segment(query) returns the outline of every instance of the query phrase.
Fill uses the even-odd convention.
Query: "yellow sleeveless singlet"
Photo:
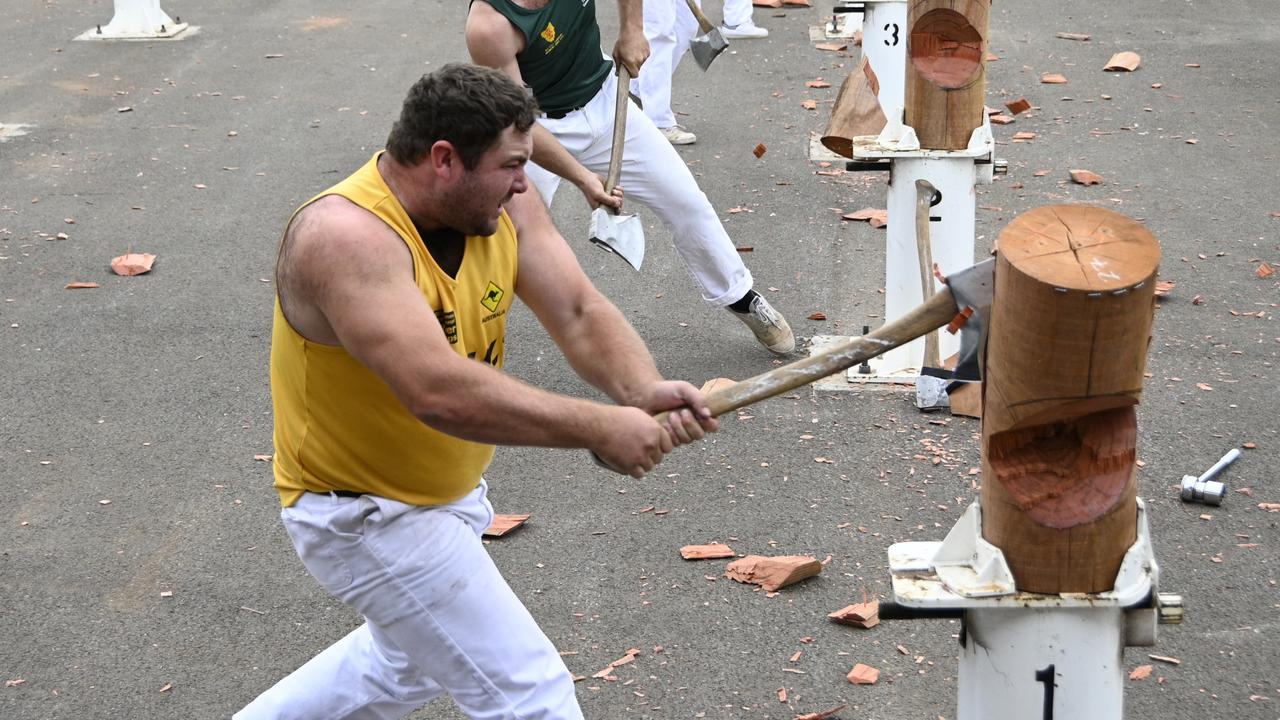
[[[285,319],[277,296],[274,311],[270,368],[274,420],[274,483],[285,508],[294,504],[303,492],[339,490],[369,493],[417,505],[445,504],[461,498],[477,486],[494,453],[494,445],[471,442],[436,431],[412,415],[378,377],[339,346],[314,343],[300,336]],[[411,252],[416,282],[458,354],[501,368],[505,347],[505,319],[514,297],[517,268],[517,240],[513,225],[504,211],[496,234],[486,237],[468,236],[456,280],[441,270],[432,258],[410,218],[385,183],[376,167],[380,152],[353,175],[302,205],[336,193],[376,215],[402,238]]]

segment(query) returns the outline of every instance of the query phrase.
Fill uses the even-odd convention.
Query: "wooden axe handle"
[[[713,28],[710,22],[700,8],[695,0],[686,0],[687,4],[697,20],[702,34],[710,33]]]
[[[781,394],[846,369],[911,341],[946,324],[955,316],[957,309],[950,288],[945,287],[923,303],[899,318],[866,335],[827,349],[811,357],[788,364],[708,394],[706,400],[713,415],[717,416]],[[657,417],[661,421],[665,421],[664,414]]]
[[[604,189],[606,194],[611,194],[618,182],[621,169],[623,148],[625,144],[626,130],[626,117],[629,100],[629,85],[631,77],[629,72],[625,66],[618,64],[617,91],[610,161]]]
[[[922,291],[922,297],[932,296],[934,286],[933,281],[930,224],[930,210],[936,190],[931,183],[919,178],[916,182],[917,200],[915,221]],[[931,332],[926,334],[925,345],[922,368],[941,368],[937,334]]]

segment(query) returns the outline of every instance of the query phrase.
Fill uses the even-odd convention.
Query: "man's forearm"
[[[619,9],[620,31],[636,31],[643,32],[643,0],[618,0]]]
[[[620,311],[602,295],[598,300],[583,307],[580,321],[574,325],[569,335],[556,339],[567,360],[580,377],[607,394],[619,404],[635,405],[646,389],[663,379],[646,345]]]
[[[533,144],[532,161],[541,167],[571,182],[580,188],[593,174],[574,157],[558,140],[552,133],[536,122],[533,127]]]

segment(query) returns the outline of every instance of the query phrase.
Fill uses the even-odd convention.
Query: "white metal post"
[[[1093,608],[1025,608],[971,609],[965,612],[965,638],[959,662],[957,720],[1123,720],[1123,609],[1116,607]]]
[[[188,29],[188,24],[174,21],[160,6],[160,0],[114,0],[114,16],[108,24],[95,27],[77,37],[76,40],[127,40],[172,39]]]
[[[957,720],[1123,720],[1123,648],[1155,645],[1157,624],[1182,622],[1181,597],[1158,592],[1159,567],[1153,553],[1144,503],[1138,502],[1137,537],[1124,556],[1112,590],[1098,593],[1037,594],[1019,591],[1002,552],[981,536],[981,506],[973,502],[942,542],[918,541],[895,543],[888,551],[894,602],[881,605],[881,617],[964,617],[958,676]]]
[[[878,99],[886,117],[896,109],[900,118],[902,109],[905,105],[905,91],[907,7],[907,0],[864,0],[864,9],[862,52],[879,83]]]
[[[974,160],[968,157],[944,157],[904,157],[893,160],[887,199],[887,212],[890,222],[887,228],[885,304],[886,322],[900,317],[923,302],[936,288],[922,288],[915,219],[917,212],[916,180],[923,179],[932,183],[940,195],[940,201],[930,209],[929,233],[932,258],[944,275],[972,266],[974,259],[975,215],[976,209]],[[874,372],[884,375],[918,375],[922,365],[925,341],[923,336],[889,352],[870,362]],[[939,355],[944,360],[959,350],[959,337],[942,331],[935,331],[938,336]]]

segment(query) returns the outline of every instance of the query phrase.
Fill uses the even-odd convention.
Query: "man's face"
[[[448,225],[467,235],[487,236],[496,232],[503,205],[515,194],[524,192],[529,188],[524,168],[532,152],[532,137],[530,133],[517,131],[514,127],[507,127],[494,144],[483,156],[472,170],[463,169],[461,179],[452,189],[450,206],[454,215]]]

